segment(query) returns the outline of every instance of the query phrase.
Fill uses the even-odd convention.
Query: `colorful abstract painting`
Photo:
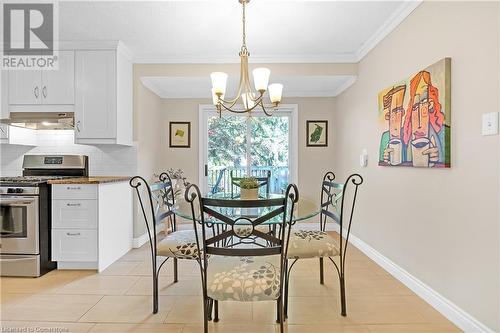
[[[450,168],[450,123],[451,119],[450,90],[451,58],[445,58],[417,73],[409,78],[381,91],[378,96],[378,116],[380,132],[380,141],[379,166],[395,166],[441,168]]]

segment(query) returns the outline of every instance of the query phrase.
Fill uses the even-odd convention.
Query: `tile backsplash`
[[[16,145],[0,145],[0,176],[17,176],[22,174],[22,163],[23,155],[28,154],[70,154],[85,155],[89,156],[89,173],[93,176],[102,176],[106,175],[127,176],[135,175],[137,172],[137,147],[131,147],[112,145],[103,145],[95,146],[74,144],[74,131],[70,130],[39,130],[37,133],[37,146],[33,147]]]

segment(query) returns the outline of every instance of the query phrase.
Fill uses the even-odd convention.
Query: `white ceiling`
[[[97,40],[122,40],[134,55],[134,62],[157,63],[239,63],[238,53],[241,43],[241,5],[236,0],[185,1],[156,1],[152,2],[124,1],[101,2],[97,1],[65,1],[59,3],[60,40],[80,41]],[[395,1],[305,1],[252,0],[248,6],[247,15],[247,43],[253,63],[260,62],[357,62],[410,13],[421,2]]]
[[[335,76],[277,76],[273,77],[273,82],[279,82],[284,84],[285,88],[283,92],[284,97],[332,97],[336,96],[352,84],[355,80],[356,76],[342,75]],[[210,79],[207,75],[206,77],[141,77],[143,84],[155,93],[162,98],[210,98],[211,83]],[[231,75],[228,79],[228,86],[227,95],[232,98],[236,93],[239,78]]]

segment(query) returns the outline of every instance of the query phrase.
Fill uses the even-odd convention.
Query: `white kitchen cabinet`
[[[0,71],[0,119],[6,119],[9,117],[8,102],[8,80],[7,71],[1,70]]]
[[[59,269],[96,269],[100,272],[129,251],[132,247],[133,231],[133,206],[132,191],[127,181],[93,184],[52,184],[52,260],[57,261]]]
[[[132,123],[133,119],[132,106],[132,64],[119,48],[115,50],[77,50],[75,56],[75,80],[76,88],[75,111],[75,143],[82,144],[109,144],[132,145]]]
[[[52,261],[77,262],[96,262],[98,259],[98,249],[97,247],[98,231],[96,230],[70,229],[52,229]]]
[[[97,200],[82,200],[78,199],[68,200],[61,200],[53,199],[52,204],[52,228],[91,229],[96,229],[98,216],[97,212],[98,204]]]
[[[52,191],[52,198],[54,199],[71,200],[78,199],[97,200],[98,196],[98,187],[93,184],[68,184],[62,185],[53,186]]]
[[[29,70],[20,70],[16,71],[12,71],[8,73],[9,87],[8,85],[9,97],[9,105],[22,105],[41,104],[41,97],[42,75],[41,71]]]
[[[65,50],[67,51],[59,51],[59,68],[56,70],[28,70],[10,71],[6,74],[8,77],[8,101],[9,107],[12,111],[21,112],[51,111],[48,107],[44,108],[41,105],[53,106],[58,105],[74,105],[75,95],[74,62],[74,51]],[[67,111],[73,111],[72,108],[67,107]],[[63,110],[59,108],[56,110]]]
[[[42,81],[41,94],[42,104],[56,105],[60,104],[65,105],[73,105],[75,101],[75,77],[74,73],[75,69],[74,64],[74,51],[59,51],[59,66],[58,70],[50,71],[42,71]]]
[[[133,142],[133,75],[131,58],[125,46],[119,41],[105,42],[60,42],[60,47],[65,49],[59,51],[59,70],[31,71],[2,71],[0,79],[0,119],[8,119],[11,112],[54,112],[63,113],[74,112],[75,120],[75,143],[80,144],[98,145],[111,144],[132,146]]]

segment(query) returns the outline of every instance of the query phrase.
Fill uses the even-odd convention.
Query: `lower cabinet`
[[[73,262],[97,262],[98,258],[98,252],[97,241],[98,235],[97,230],[69,229],[53,229],[52,234],[52,261]]]
[[[52,260],[58,262],[58,269],[95,269],[100,272],[129,251],[132,247],[133,231],[133,223],[132,192],[128,182],[118,182],[114,183],[92,184],[52,184]]]

